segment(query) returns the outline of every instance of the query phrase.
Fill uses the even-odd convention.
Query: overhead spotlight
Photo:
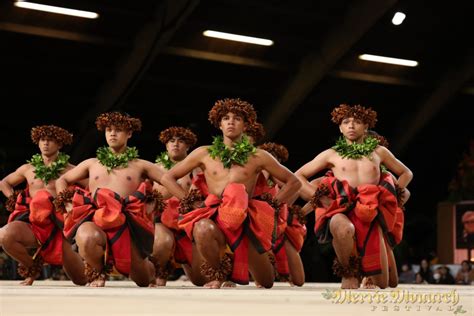
[[[406,16],[404,13],[400,12],[396,12],[393,17],[392,19],[392,23],[395,25],[401,25],[404,20]]]
[[[392,64],[411,67],[416,67],[418,64],[418,62],[413,60],[409,60],[396,58],[367,54],[363,54],[359,56],[359,59],[368,61],[384,63]]]
[[[273,45],[273,41],[272,40],[260,38],[241,35],[222,32],[209,30],[207,30],[203,32],[204,36],[222,39],[241,42],[249,43],[258,45],[269,46]]]
[[[31,2],[23,1],[17,1],[13,4],[18,7],[23,8],[41,11],[53,13],[73,16],[91,19],[96,19],[100,15],[94,12],[79,10],[60,7],[41,4]]]

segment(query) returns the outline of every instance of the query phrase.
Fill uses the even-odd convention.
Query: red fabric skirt
[[[240,284],[248,284],[249,280],[248,259],[248,242],[251,241],[259,253],[264,253],[270,251],[272,247],[272,240],[276,238],[275,217],[275,210],[266,202],[253,199],[249,199],[244,184],[232,183],[225,188],[221,198],[213,194],[209,194],[205,201],[205,207],[197,209],[180,216],[178,224],[179,228],[185,231],[187,236],[192,240],[194,224],[205,218],[214,220],[225,236],[227,242],[234,254],[233,271],[232,270],[231,280]]]
[[[284,244],[286,240],[285,232],[287,227],[288,210],[286,205],[280,209],[277,217],[276,228],[276,237],[273,243],[272,250],[275,257],[275,268],[279,276],[285,277],[289,277],[289,269],[288,260],[285,249]],[[265,194],[269,194],[274,198],[278,192],[278,188],[276,184],[270,185],[267,179],[262,172],[260,173],[257,179],[254,191],[254,198],[258,199],[261,196]]]
[[[18,195],[15,207],[15,209],[10,216],[8,222],[19,220],[29,223],[35,237],[40,245],[40,254],[45,262],[54,265],[62,265],[62,234],[64,219],[62,214],[55,211],[53,203],[54,197],[46,190],[41,190],[37,192],[35,196],[31,198],[27,189]]]
[[[80,189],[76,189],[73,198],[73,210],[65,217],[65,226],[64,231],[65,235],[69,240],[73,239],[79,226],[86,221],[92,221],[107,234],[107,243],[106,262],[112,263],[119,272],[123,274],[128,275],[130,271],[131,257],[131,241],[144,259],[151,253],[154,239],[154,227],[153,222],[150,217],[146,212],[145,200],[147,187],[145,182],[138,187],[137,191],[126,197],[122,197],[118,194],[106,188],[98,188],[93,196],[88,191]]]
[[[379,227],[381,228],[383,236],[390,246],[394,246],[400,242],[402,238],[403,228],[403,210],[398,206],[395,186],[391,175],[384,172],[378,185],[361,185],[355,188],[350,187],[347,181],[341,181],[332,176],[327,176],[323,178],[321,184],[326,186],[330,191],[329,197],[332,201],[328,208],[319,207],[315,209],[316,222],[315,227],[316,236],[320,237],[328,233],[328,220],[333,216],[339,213],[344,213],[351,221],[355,228],[357,248],[362,258],[362,269],[365,275],[372,275],[381,273],[380,252],[380,240]]]
[[[190,238],[186,235],[184,231],[180,230],[178,226],[179,210],[178,212],[180,202],[178,198],[172,197],[166,201],[166,206],[161,214],[158,222],[162,223],[166,227],[170,229],[174,234],[175,239],[176,243],[174,253],[174,258],[176,262],[184,264],[192,264],[192,243]]]

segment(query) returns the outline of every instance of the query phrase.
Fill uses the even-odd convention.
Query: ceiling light
[[[400,25],[404,20],[406,16],[404,13],[400,12],[396,12],[393,17],[392,19],[392,23],[395,25]]]
[[[396,58],[381,56],[367,54],[363,54],[359,56],[359,59],[376,62],[392,64],[411,67],[414,67],[418,65],[418,62],[413,60],[409,60]]]
[[[271,40],[241,35],[221,32],[209,30],[207,30],[203,32],[203,36],[211,37],[228,40],[248,43],[266,46],[270,46],[273,45],[273,41]]]
[[[94,12],[78,10],[53,6],[34,3],[30,2],[22,1],[18,1],[13,4],[18,7],[23,8],[42,11],[53,13],[68,15],[80,17],[84,18],[95,19],[100,16]]]

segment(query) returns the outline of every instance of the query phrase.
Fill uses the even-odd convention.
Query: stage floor
[[[461,315],[470,316],[474,315],[474,286],[400,285],[397,289],[375,290],[339,290],[339,284],[329,283],[308,283],[300,288],[293,288],[285,283],[276,283],[272,289],[258,289],[253,284],[232,289],[209,290],[192,286],[189,282],[179,281],[169,282],[165,288],[139,288],[131,281],[108,281],[105,288],[92,288],[75,286],[69,281],[36,281],[32,287],[18,286],[19,281],[0,281],[0,316],[24,315],[47,316],[133,315],[255,315],[315,316],[336,315],[430,315]]]

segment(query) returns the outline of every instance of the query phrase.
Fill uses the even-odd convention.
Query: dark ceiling
[[[161,130],[172,125],[190,126],[199,136],[199,144],[207,144],[216,132],[207,121],[207,112],[216,100],[225,97],[240,97],[254,104],[271,140],[284,144],[290,151],[289,169],[294,170],[331,145],[338,135],[338,129],[330,121],[330,110],[341,103],[360,104],[373,107],[380,115],[376,130],[390,141],[392,151],[413,170],[412,199],[407,206],[407,236],[416,245],[424,235],[434,244],[436,204],[447,197],[447,186],[474,133],[472,104],[474,100],[473,1],[367,0],[296,1],[276,0],[171,0],[119,1],[105,0],[85,1],[44,0],[36,2],[98,12],[101,17],[92,20],[16,8],[12,0],[0,3],[0,25],[2,84],[0,91],[3,111],[9,110],[12,114],[2,115],[0,157],[2,177],[11,172],[37,151],[29,136],[30,128],[35,125],[54,124],[65,127],[75,134],[74,144],[64,150],[71,154],[73,164],[95,155],[95,149],[104,143],[103,136],[96,131],[94,121],[97,114],[111,110],[123,110],[142,119],[145,128],[130,141],[139,148],[142,158],[152,160],[163,148],[156,137]],[[273,39],[275,45],[267,47],[208,38],[201,34],[208,29]],[[418,60],[420,66],[412,68],[362,61],[356,57],[363,53]],[[402,25],[394,26],[390,20],[396,11],[403,11],[408,16]]]

